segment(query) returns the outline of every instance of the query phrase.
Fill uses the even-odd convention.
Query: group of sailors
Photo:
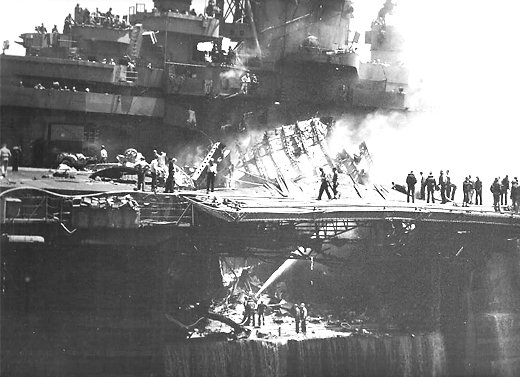
[[[59,38],[59,32],[56,24],[53,28],[49,34],[47,30],[43,22],[40,26],[35,26],[35,31],[39,34],[41,34],[47,46],[58,46]]]
[[[111,8],[105,13],[100,13],[96,7],[96,12],[92,13],[87,8],[81,9],[78,3],[75,10],[76,18],[75,20],[69,12],[64,21],[63,34],[70,34],[72,25],[88,25],[109,27],[119,29],[127,29],[129,26],[126,20],[126,15],[121,19],[119,15],[114,15]],[[46,35],[49,40],[49,44],[53,45],[57,44],[59,32],[56,24],[51,31],[53,37],[52,39],[53,43],[50,43],[50,36],[43,22],[41,25],[35,27],[35,31],[39,34]]]
[[[449,199],[453,201],[457,186],[451,182],[451,178],[449,174],[449,170],[446,171],[446,176],[441,169],[438,181],[437,182],[431,171],[425,179],[423,172],[420,172],[420,192],[419,199],[428,201],[426,203],[435,203],[434,192],[440,190],[441,194],[441,200],[442,204],[447,203]],[[415,200],[415,186],[417,183],[417,179],[412,170],[406,178],[407,190],[406,188],[407,202],[411,200],[413,204]]]
[[[153,14],[157,16],[164,15],[168,15],[168,13],[174,13],[187,15],[202,18],[204,18],[204,15],[199,13],[198,15],[196,11],[193,7],[188,11],[189,10],[182,11],[184,12],[179,11],[179,9],[174,9],[170,8],[166,11],[162,12],[156,7],[154,7],[152,11]]]
[[[265,325],[265,312],[268,306],[260,299],[257,303],[254,298],[255,297],[250,297],[245,300],[244,306],[244,315],[241,324],[247,326],[252,325],[254,328],[258,322],[258,327]],[[258,319],[258,321],[255,320]]]
[[[40,24],[42,25],[36,26],[35,27],[35,31],[39,34],[40,34],[44,35],[48,33],[47,29],[44,25],[44,23]],[[56,24],[54,27],[56,30],[57,32],[57,29]],[[53,30],[54,33],[54,29]]]
[[[247,326],[260,327],[265,325],[265,313],[268,306],[260,299],[257,303],[252,295],[251,297],[245,299],[244,306],[244,315],[241,324]],[[292,311],[294,316],[296,333],[302,333],[305,335],[307,331],[307,323],[308,311],[306,306],[303,302],[300,304],[294,304]]]
[[[319,192],[317,200],[321,200],[324,191],[329,199],[339,199],[338,186],[338,179],[337,168],[335,167],[332,168],[332,174],[330,177],[327,175],[322,167],[319,168],[320,180],[320,185]],[[333,195],[332,197],[329,191],[329,187],[331,190]]]
[[[252,91],[256,90],[258,86],[258,80],[257,76],[253,73],[247,71],[240,77],[241,83],[241,87],[240,92],[245,95],[246,95]]]
[[[495,178],[494,181],[490,187],[493,197],[495,211],[500,211],[500,206],[503,205],[508,206],[508,191],[510,190],[511,207],[516,211],[514,212],[519,213],[520,201],[520,190],[518,178],[516,177],[510,182],[507,174],[501,181],[499,177]]]
[[[176,158],[167,156],[165,152],[158,152],[154,149],[153,153],[155,158],[148,164],[144,158],[145,157],[140,156],[138,161],[136,161],[134,166],[137,174],[137,185],[135,189],[137,191],[145,191],[145,177],[148,171],[151,177],[151,189],[154,193],[158,191],[158,188],[164,184],[164,193],[173,193],[175,188],[175,174],[177,173]]]
[[[7,178],[7,170],[9,165],[9,161],[11,160],[12,168],[12,172],[17,172],[23,156],[23,152],[21,146],[17,145],[11,148],[13,149],[11,150],[8,148],[6,143],[3,143],[0,149],[0,164],[1,178]]]
[[[307,320],[308,312],[306,307],[304,303],[302,303],[299,305],[295,304],[294,309],[294,315],[295,321],[296,333],[298,333],[301,331],[305,335],[306,335],[307,329]]]
[[[78,90],[75,85],[70,87],[70,89],[67,85],[61,86],[61,85],[59,81],[53,81],[49,87],[44,86],[41,82],[37,83],[33,88],[39,90],[53,89],[54,90],[65,91],[78,92]],[[23,88],[24,86],[25,88],[23,81],[19,81],[19,87]],[[90,90],[87,86],[84,90],[84,92],[90,92]]]
[[[442,205],[449,201],[453,201],[457,187],[451,180],[448,169],[445,174],[441,169],[438,180],[437,181],[432,172],[426,177],[420,171],[420,188],[419,199],[435,203],[434,192],[440,191]],[[500,205],[508,206],[508,198],[511,199],[512,208],[518,213],[520,202],[520,194],[518,178],[516,177],[510,182],[508,174],[501,181],[499,177],[495,178],[490,188],[493,195],[493,204],[495,211],[500,211]],[[462,183],[463,199],[462,207],[466,207],[471,204],[482,205],[483,183],[478,176],[473,180],[471,175],[467,175]],[[415,195],[415,187],[418,181],[412,170],[406,178],[406,186],[407,201],[414,203]]]
[[[236,64],[236,54],[234,50],[229,46],[227,52],[220,49],[218,44],[214,43],[209,55],[212,63],[221,63],[227,65],[232,66]]]
[[[118,15],[114,15],[111,8],[105,13],[100,12],[98,8],[96,8],[96,11],[91,13],[87,8],[82,9],[78,3],[75,8],[75,13],[76,21],[72,17],[70,13],[65,20],[65,25],[66,27],[68,23],[69,30],[70,32],[70,25],[78,23],[76,24],[99,26],[114,28],[119,29],[126,29],[130,26],[127,23],[126,16],[121,17]],[[65,32],[65,27],[64,28],[64,34]]]
[[[145,179],[146,175],[151,176],[151,191],[157,193],[160,187],[164,187],[164,193],[173,193],[175,188],[176,182],[175,177],[178,173],[183,171],[189,174],[190,168],[187,166],[182,169],[176,165],[177,159],[174,157],[168,157],[165,152],[153,150],[154,157],[149,164],[142,154],[136,151],[131,158],[127,155],[124,161],[119,160],[122,155],[117,158],[124,166],[127,162],[131,162],[136,171],[137,177],[136,187],[133,190],[140,191],[145,191]],[[215,186],[215,182],[218,173],[217,166],[221,159],[216,160],[211,158],[206,169],[206,193],[214,192]],[[226,182],[226,187],[233,190],[235,185],[234,178],[234,164],[230,163],[228,167],[222,171]],[[108,163],[108,152],[104,145],[102,145],[99,153],[98,162],[103,163]],[[131,150],[127,150],[126,154]]]

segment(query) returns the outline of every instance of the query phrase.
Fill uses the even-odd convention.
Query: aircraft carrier
[[[364,115],[373,111],[407,111],[407,72],[397,61],[401,41],[398,31],[384,22],[391,3],[387,1],[364,38],[371,41],[373,57],[396,64],[360,63],[355,50],[360,36],[348,27],[354,10],[350,1],[217,1],[205,16],[190,14],[190,1],[155,1],[152,11],[137,3],[126,18],[129,27],[115,26],[100,15],[94,24],[84,19],[85,10],[78,6],[68,33],[21,35],[28,56],[0,56],[2,141],[23,147],[23,168],[1,180],[1,375],[12,376],[71,375],[84,376],[460,376],[516,376],[520,371],[520,216],[508,205],[495,212],[491,205],[462,207],[458,198],[445,204],[409,203],[397,188],[370,180],[370,145],[346,142],[344,150],[334,150],[334,114]],[[179,157],[174,193],[155,192],[134,190],[135,170],[123,170],[122,164],[93,164],[88,172],[54,168],[59,152],[96,154],[103,143],[113,156],[131,146],[147,154],[154,149]],[[320,167],[328,171],[338,168],[339,198],[316,200]],[[243,315],[250,299],[267,303],[265,324],[253,326]],[[295,333],[294,305],[303,302],[309,307],[306,334]],[[216,191],[205,192],[205,179],[211,159],[217,162]],[[222,36],[238,43],[231,55],[222,52]],[[196,47],[210,41],[219,56],[207,56]],[[247,74],[256,76],[256,83],[242,79]],[[193,158],[188,151],[204,144]]]

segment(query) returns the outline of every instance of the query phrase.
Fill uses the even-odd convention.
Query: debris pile
[[[364,311],[354,310],[343,303],[340,311],[337,304],[330,304],[316,301],[312,303],[308,297],[306,305],[300,304],[302,300],[301,292],[295,292],[288,288],[288,284],[280,278],[285,271],[280,272],[280,267],[289,266],[283,269],[288,270],[292,264],[284,263],[272,274],[272,264],[254,258],[247,260],[240,258],[223,257],[220,262],[222,278],[226,293],[212,298],[205,304],[197,303],[184,309],[192,315],[184,323],[174,316],[167,314],[167,319],[185,332],[186,337],[218,338],[231,340],[244,338],[264,340],[336,337],[362,336],[381,337],[388,336],[388,332],[402,334],[407,332],[390,325],[381,326]],[[303,306],[308,307],[308,314],[302,322],[300,315]],[[291,280],[291,275],[299,272],[292,271],[282,277]]]
[[[153,192],[158,192],[159,187],[165,186],[164,192],[172,192],[176,187],[194,189],[194,184],[192,179],[184,169],[175,164],[176,158],[168,158],[165,152],[154,151],[155,158],[149,163],[146,160],[142,153],[133,148],[128,148],[124,153],[117,156],[118,164],[104,164],[106,167],[91,174],[90,179],[134,184],[137,182],[137,186],[134,190],[140,191],[145,191],[144,184],[147,177],[151,177],[151,188]],[[168,187],[168,182],[172,186]]]
[[[58,167],[54,173],[53,172],[53,177],[62,178],[68,178],[72,179],[75,178],[77,171],[75,168],[63,163],[58,166]]]
[[[135,228],[139,226],[140,222],[140,209],[138,204],[130,195],[120,196],[88,196],[74,200],[72,210],[72,222],[75,227],[80,228],[98,227],[121,228]]]
[[[57,155],[58,170],[62,170],[64,166],[72,167],[78,170],[83,170],[89,164],[97,163],[97,159],[94,157],[86,156],[82,153],[74,153],[62,152]]]

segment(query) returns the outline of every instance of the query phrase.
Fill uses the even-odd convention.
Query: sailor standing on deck
[[[319,194],[317,200],[321,200],[322,195],[324,191],[325,191],[329,199],[331,199],[331,196],[328,189],[328,182],[327,177],[322,167],[319,168],[320,172],[321,186],[320,185]]]
[[[427,177],[425,182],[427,190],[427,203],[431,202],[430,201],[430,196],[433,204],[434,203],[435,203],[434,195],[434,191],[437,185],[434,177],[432,173],[433,172],[430,172],[428,177]]]
[[[482,205],[482,182],[477,175],[476,180],[474,185],[475,191],[475,204],[478,205]]]
[[[502,179],[501,184],[501,204],[507,206],[507,196],[510,186],[508,175],[507,175]]]
[[[139,191],[144,191],[144,187],[145,175],[147,168],[148,170],[148,165],[142,156],[141,158],[135,165],[135,167],[137,171],[137,186],[136,190]]]
[[[501,211],[500,210],[500,204],[501,186],[498,178],[495,178],[494,182],[493,183],[490,188],[491,191],[493,195],[494,203],[494,210],[497,212]]]
[[[300,331],[300,327],[301,313],[300,307],[296,304],[294,307],[295,328],[297,335]]]
[[[100,151],[100,159],[101,163],[107,163],[108,159],[108,153],[104,145],[102,145]]]
[[[511,195],[510,197],[512,202],[512,206],[514,210],[518,213],[518,206],[520,203],[516,200],[517,194],[517,190],[519,194],[520,192],[518,178],[516,177],[512,180],[511,185]]]
[[[244,318],[242,322],[245,326],[247,326],[251,325],[251,320],[252,322],[252,326],[255,326],[255,303],[252,297],[249,297],[245,303],[244,314]]]
[[[451,189],[451,179],[449,174],[449,170],[446,170],[445,181],[446,179],[446,195],[447,199],[450,199]]]
[[[161,153],[157,152],[157,150],[154,150],[153,152],[156,157],[160,168],[166,168],[166,153],[162,151]]]
[[[159,163],[157,159],[158,158],[156,158],[152,160],[150,164],[151,182],[151,190],[154,192],[156,192],[157,188],[157,179],[159,167]]]
[[[442,204],[444,204],[447,202],[446,197],[446,186],[447,184],[444,175],[443,171],[442,170],[440,171],[439,182],[438,180],[439,184],[441,193]]]
[[[246,72],[242,75],[241,80],[241,93],[245,95],[249,94],[248,93],[248,90],[251,82],[251,78],[250,77],[249,72]]]
[[[303,334],[306,335],[306,322],[307,316],[308,314],[307,309],[304,303],[301,303],[300,308],[300,313],[301,329]]]
[[[425,200],[425,192],[426,184],[425,179],[423,175],[423,172],[420,172],[421,181],[420,194],[420,198],[421,200]]]
[[[414,174],[412,170],[408,175],[406,179],[407,187],[407,202],[410,202],[410,196],[412,200],[412,203],[414,203],[415,191],[415,184],[417,183],[417,179],[416,179]]]
[[[470,177],[466,177],[462,185],[463,195],[463,205],[461,206],[465,207],[469,206],[470,199],[469,198],[470,191],[471,185],[469,178]]]
[[[258,326],[266,325],[265,324],[265,311],[267,306],[266,305],[262,300],[260,300],[257,305],[256,312],[257,310],[258,318]]]
[[[519,213],[520,205],[520,188],[519,184],[518,179],[516,176],[512,182],[511,193],[512,205],[513,209],[517,215]]]
[[[167,170],[167,157],[165,152],[164,151],[158,152],[154,149],[154,153],[156,157],[158,166],[157,167],[157,186],[162,186],[165,182],[165,178]]]
[[[175,167],[175,163],[177,160],[176,158],[172,157],[169,162],[168,165],[168,176],[166,180],[165,187],[165,193],[173,193],[175,188],[175,171],[176,171]]]
[[[337,199],[339,198],[337,187],[338,189],[338,176],[336,167],[333,167],[332,169],[333,173],[332,178],[332,189],[334,197],[332,198]]]
[[[3,143],[1,148],[0,151],[0,161],[1,171],[2,177],[6,177],[9,160],[11,157],[11,151],[7,148],[7,144]]]
[[[209,192],[211,188],[211,192],[214,192],[214,184],[217,173],[217,168],[215,163],[212,159],[207,169],[206,182],[207,193],[209,193]]]
[[[12,152],[12,172],[17,172],[20,162],[22,159],[22,148],[19,146],[14,146]]]
[[[469,194],[468,192],[469,199],[469,203],[472,204],[473,204],[473,198],[475,190],[474,187],[474,182],[472,179],[471,175],[468,176],[468,177],[470,185],[469,188]]]

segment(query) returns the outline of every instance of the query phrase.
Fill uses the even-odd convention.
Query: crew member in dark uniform
[[[495,211],[499,212],[500,210],[500,206],[501,186],[498,179],[499,178],[495,178],[494,182],[493,183],[490,188],[491,191],[493,195],[494,203],[494,207]]]
[[[437,184],[433,175],[431,171],[428,177],[427,177],[425,182],[427,190],[427,203],[429,203],[431,197],[432,203],[435,203],[434,195],[433,195]]]
[[[507,196],[510,186],[508,175],[507,174],[501,182],[501,204],[507,206]]]
[[[332,180],[332,187],[333,195],[334,195],[333,199],[337,199],[339,197],[338,194],[337,187],[338,189],[338,176],[336,167],[333,167],[332,169],[333,173]]]
[[[325,191],[329,199],[331,199],[331,196],[328,189],[328,182],[327,177],[322,167],[319,168],[320,171],[321,185],[319,190],[319,194],[317,200],[321,200],[322,195],[324,191]]]
[[[214,190],[214,185],[215,179],[217,172],[216,163],[215,165],[214,161],[210,161],[210,163],[207,169],[206,182],[207,194],[211,190],[212,193]]]
[[[467,207],[469,206],[470,198],[470,191],[472,186],[469,177],[466,177],[462,185],[463,195],[463,207]]]
[[[244,314],[244,318],[242,322],[245,326],[249,326],[251,323],[251,319],[252,321],[252,326],[255,326],[255,303],[253,299],[254,298],[248,298],[246,302],[245,303]]]
[[[265,324],[265,311],[267,307],[265,303],[261,300],[258,303],[257,308],[258,322],[258,326],[266,325]]]
[[[421,200],[425,200],[425,192],[426,184],[425,179],[423,175],[423,172],[420,172],[421,180],[420,194],[420,198]]]
[[[174,192],[175,182],[175,166],[176,158],[172,157],[169,162],[168,165],[168,178],[166,179],[165,188],[165,193],[172,193]]]
[[[300,308],[300,315],[301,329],[303,334],[305,335],[306,333],[306,325],[307,313],[308,315],[307,309],[304,303],[301,303]]]
[[[417,180],[414,175],[413,171],[411,171],[408,175],[406,179],[407,187],[407,202],[410,202],[410,196],[412,200],[412,203],[414,203],[415,191],[415,185],[417,182]]]
[[[145,161],[141,160],[135,166],[135,167],[137,171],[137,186],[136,190],[139,191],[144,191],[145,189],[144,182],[145,184],[145,174],[147,169],[147,165]]]
[[[511,194],[512,206],[515,213],[517,214],[519,213],[520,201],[520,191],[519,182],[517,177],[514,177],[514,178],[511,185]]]
[[[438,180],[439,184],[441,193],[441,204],[445,204],[447,202],[446,195],[446,179],[445,179],[443,171],[442,170],[440,171],[439,182]]]
[[[451,191],[451,179],[449,174],[449,170],[447,170],[446,173],[445,177],[446,183],[446,195],[447,199],[450,199]]]
[[[12,153],[12,172],[17,172],[19,167],[20,162],[22,159],[22,148],[19,146],[14,146],[11,153]]]
[[[300,307],[296,304],[294,307],[294,315],[295,321],[296,333],[299,333],[300,331],[300,326],[301,312]]]
[[[510,197],[512,202],[512,207],[518,214],[518,206],[520,203],[519,204],[516,200],[517,195],[517,191],[520,192],[519,185],[519,183],[517,177],[514,177],[514,178],[511,183],[511,193]]]
[[[478,205],[482,205],[482,182],[477,175],[476,180],[474,185],[475,191],[475,204]]]

